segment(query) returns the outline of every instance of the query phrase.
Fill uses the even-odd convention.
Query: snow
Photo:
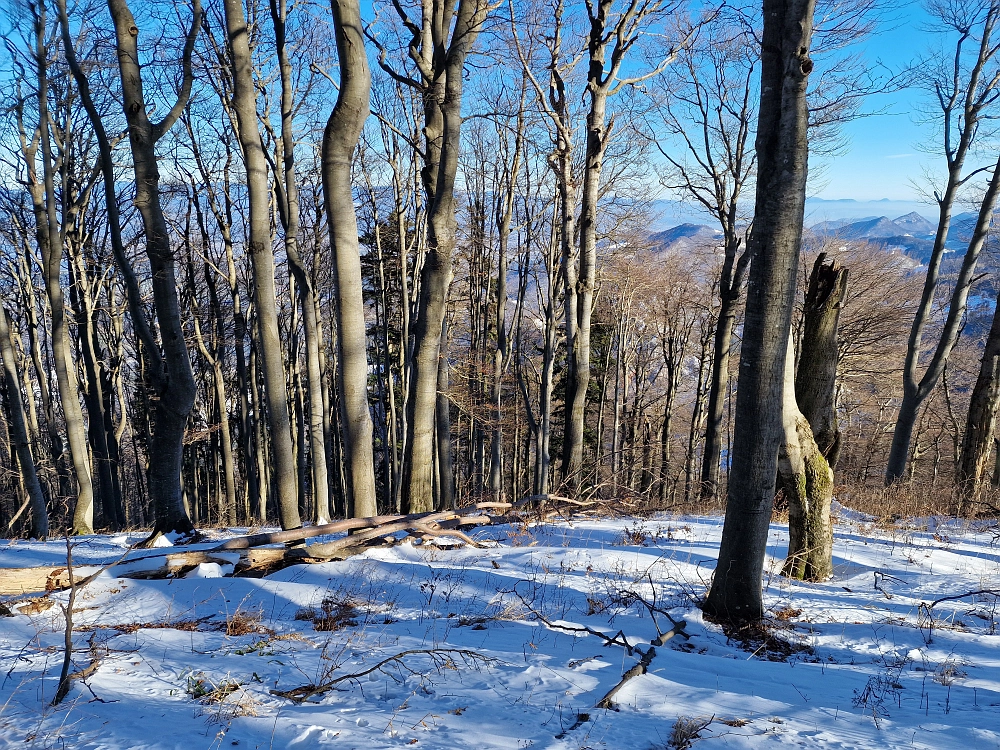
[[[774,642],[742,646],[704,618],[697,606],[712,576],[721,532],[720,517],[663,516],[652,519],[591,520],[477,529],[485,549],[402,544],[329,564],[292,566],[266,578],[226,578],[231,566],[208,562],[172,580],[118,579],[104,573],[77,593],[74,667],[81,669],[97,653],[101,667],[85,681],[76,681],[63,705],[50,707],[61,667],[64,620],[60,606],[0,619],[0,748],[345,748],[552,748],[667,748],[679,716],[708,722],[695,745],[700,748],[994,748],[1000,746],[1000,651],[996,595],[969,595],[931,605],[936,599],[1000,587],[1000,556],[992,530],[931,519],[882,528],[866,517],[838,507],[834,579],[817,585],[790,581],[778,575],[787,545],[787,526],[772,524],[764,584]],[[650,614],[629,591],[686,623],[689,641],[677,636],[657,648],[648,673],[626,683],[615,698],[617,710],[594,708],[670,621]],[[65,542],[0,542],[0,566],[21,567],[65,562]],[[87,567],[117,560],[140,535],[82,537],[73,550],[78,565]],[[272,693],[361,673],[405,650],[433,650],[340,684],[300,704]],[[637,649],[633,656],[583,629],[621,636]],[[49,596],[64,605],[68,591]],[[316,630],[322,621],[340,629]]]

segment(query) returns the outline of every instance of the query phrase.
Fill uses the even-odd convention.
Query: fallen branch
[[[620,680],[594,707],[615,710],[614,696],[620,691],[629,680],[642,675],[646,673],[651,662],[656,655],[655,647],[651,646],[642,655],[639,662],[625,673]]]
[[[507,510],[515,507],[511,503],[483,502],[468,507],[450,511],[436,511],[406,515],[392,515],[343,520],[327,524],[284,531],[258,534],[230,539],[210,551],[221,551],[242,549],[280,543],[287,543],[301,541],[309,538],[347,531],[368,530],[386,530],[385,533],[392,533],[387,529],[406,530],[414,523],[432,520],[439,515],[442,519],[448,516],[469,516],[484,510],[499,509]],[[350,538],[358,538],[361,534],[353,534]]]
[[[76,581],[78,587],[88,584],[103,572],[110,571],[117,577],[139,579],[178,577],[201,564],[211,562],[234,566],[234,571],[240,573],[274,566],[291,559],[284,548],[265,549],[244,550],[223,555],[210,551],[167,552],[125,559],[133,550],[126,551],[118,560],[103,566],[83,566],[90,572]],[[31,593],[61,591],[71,587],[67,566],[42,566],[29,568],[0,568],[0,596],[18,596]],[[156,564],[150,567],[151,560],[157,560]]]
[[[933,609],[936,605],[946,601],[950,601],[959,600],[970,596],[985,595],[1000,597],[1000,590],[994,589],[982,589],[961,594],[942,597],[930,603],[924,605],[928,610]]]
[[[515,584],[512,591],[526,608],[538,619],[549,628],[571,632],[585,633],[595,636],[604,641],[605,646],[617,645],[623,647],[630,656],[634,653],[635,647],[628,643],[627,639],[621,629],[612,637],[603,632],[584,625],[574,625],[554,623],[532,607],[530,603],[517,591],[517,584]],[[525,581],[517,581],[521,583]]]
[[[434,666],[438,671],[453,665],[452,655],[459,657],[466,663],[487,665],[497,661],[470,650],[462,649],[411,649],[396,654],[380,661],[370,668],[354,673],[343,675],[322,684],[310,684],[284,691],[272,689],[271,694],[301,703],[316,695],[323,694],[332,690],[340,683],[348,681],[356,681],[378,671],[385,672],[386,668],[391,665],[401,668],[414,675],[421,674],[404,664],[407,656],[429,656]]]

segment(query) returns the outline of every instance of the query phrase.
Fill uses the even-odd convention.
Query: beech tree
[[[195,530],[184,508],[180,482],[185,424],[195,399],[196,389],[186,346],[177,292],[174,253],[162,207],[156,145],[179,119],[190,97],[193,79],[192,54],[202,19],[200,0],[192,1],[192,20],[184,40],[181,61],[181,82],[176,98],[161,120],[151,122],[147,110],[138,45],[139,29],[126,0],[107,0],[114,26],[116,51],[135,180],[135,204],[141,217],[150,269],[155,316],[160,339],[154,338],[134,269],[121,237],[122,226],[118,205],[115,170],[111,142],[90,92],[89,79],[78,62],[71,37],[65,0],[58,1],[63,50],[98,142],[110,236],[118,269],[124,278],[132,324],[136,327],[150,384],[154,426],[150,438],[150,453],[158,458],[148,468],[148,485],[156,520],[149,542],[164,532],[190,536]]]
[[[984,245],[1000,189],[1000,161],[993,169],[993,175],[980,202],[978,219],[968,242],[959,273],[949,296],[946,321],[934,344],[930,360],[920,375],[920,368],[925,336],[931,323],[937,294],[942,281],[941,267],[951,227],[953,210],[961,189],[984,169],[967,167],[966,163],[984,123],[992,117],[990,108],[1000,97],[1000,67],[997,62],[1000,51],[994,32],[1000,16],[1000,2],[964,1],[933,3],[928,7],[941,28],[953,32],[954,42],[951,53],[942,59],[925,61],[922,66],[924,81],[932,91],[942,119],[943,151],[947,172],[944,186],[933,191],[938,210],[937,228],[925,278],[922,296],[911,327],[903,373],[903,396],[900,404],[884,481],[888,486],[904,477],[910,458],[910,445],[920,406],[933,390],[942,374],[959,336],[980,253]]]
[[[351,178],[351,163],[369,107],[371,81],[361,28],[361,16],[357,0],[331,0],[340,69],[339,97],[324,131],[322,153],[324,197],[334,256],[333,276],[337,297],[337,343],[340,365],[337,375],[342,416],[348,515],[352,517],[374,516],[378,514],[372,447],[372,424],[368,400],[368,363],[366,347],[366,330],[359,243]]]
[[[457,229],[455,191],[461,143],[463,72],[468,57],[485,20],[489,5],[483,0],[459,0],[457,7],[443,0],[422,4],[420,21],[413,20],[400,2],[393,5],[409,36],[408,58],[417,71],[415,79],[387,65],[385,47],[380,45],[380,66],[394,79],[420,93],[423,101],[423,142],[421,176],[426,202],[427,224],[427,248],[420,276],[418,303],[412,327],[413,352],[408,380],[401,508],[407,512],[422,512],[434,509],[435,426],[437,421],[438,368]],[[451,439],[439,434],[437,440]],[[379,39],[369,36],[377,45]]]
[[[783,436],[781,416],[785,364],[796,283],[808,170],[807,87],[813,64],[809,56],[814,8],[814,0],[764,0],[760,108],[756,141],[758,170],[754,220],[747,246],[752,255],[749,272],[747,298],[725,522],[718,563],[704,608],[709,615],[731,621],[758,620],[763,614],[761,578],[774,494],[778,447]]]

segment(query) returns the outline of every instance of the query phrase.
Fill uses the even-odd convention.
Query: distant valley
[[[933,246],[936,224],[920,213],[912,211],[892,219],[885,215],[828,219],[807,226],[805,232],[806,242],[839,239],[846,241],[866,241],[882,246],[887,250],[905,254],[920,264],[927,264]],[[703,217],[700,222],[684,222],[652,234],[651,238],[658,251],[684,251],[722,243],[722,232]],[[946,253],[951,254],[958,250],[963,250],[973,230],[977,217],[975,213],[962,213],[953,218]]]

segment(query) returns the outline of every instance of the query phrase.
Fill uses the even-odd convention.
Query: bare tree
[[[360,8],[357,0],[331,0],[341,77],[338,100],[324,130],[322,155],[324,196],[334,256],[333,270],[337,296],[337,341],[339,365],[337,376],[341,407],[348,513],[352,517],[377,516],[372,436],[373,431],[368,401],[368,363],[366,345],[366,329],[358,235],[351,180],[351,164],[369,108],[371,80],[361,29]]]
[[[927,79],[943,119],[943,149],[947,170],[947,176],[943,190],[934,192],[939,214],[937,229],[925,279],[921,301],[912,323],[903,375],[903,397],[900,405],[885,477],[886,485],[899,481],[905,474],[909,462],[910,445],[920,406],[934,388],[958,339],[979,256],[989,228],[1000,185],[1000,161],[980,204],[979,219],[968,243],[959,274],[950,294],[947,318],[923,374],[919,373],[924,336],[931,321],[936,295],[941,282],[941,267],[951,226],[953,208],[962,187],[984,170],[966,170],[966,161],[994,103],[1000,95],[1000,67],[996,63],[1000,48],[993,33],[1000,14],[1000,3],[961,0],[957,2],[934,2],[928,7],[942,27],[957,34],[951,56],[936,62],[926,62]]]
[[[412,326],[413,354],[409,371],[401,503],[404,512],[420,512],[433,510],[435,437],[439,355],[456,239],[456,207],[455,190],[461,142],[463,69],[486,17],[489,5],[483,0],[459,0],[457,7],[444,0],[431,0],[422,4],[420,22],[413,20],[400,2],[392,3],[410,37],[408,48],[409,59],[416,69],[416,79],[394,70],[385,62],[386,50],[380,46],[380,67],[396,80],[423,94],[424,136],[422,180],[427,204],[427,249],[420,276],[419,301]]]
[[[754,222],[747,246],[752,255],[749,278],[726,516],[717,568],[704,610],[710,615],[732,621],[758,620],[763,614],[761,578],[774,493],[778,446],[782,438],[781,407],[784,384],[784,371],[796,283],[808,167],[808,116],[806,92],[813,65],[809,55],[814,7],[813,0],[764,0],[760,108],[756,141],[758,169]]]
[[[71,38],[65,0],[57,0],[64,51],[98,142],[110,234],[116,262],[125,282],[132,321],[140,339],[151,388],[154,423],[149,449],[156,460],[149,463],[148,484],[156,519],[152,539],[162,533],[192,534],[194,528],[184,509],[180,480],[185,426],[194,401],[196,388],[187,351],[177,294],[174,256],[161,202],[156,145],[176,122],[188,102],[193,81],[192,52],[201,23],[201,0],[192,0],[192,21],[184,41],[181,62],[181,83],[176,99],[159,122],[151,122],[147,111],[138,46],[139,29],[126,0],[107,0],[114,25],[118,64],[136,187],[134,203],[142,219],[150,268],[154,308],[159,330],[159,343],[153,336],[135,273],[122,243],[111,143],[92,97],[88,80],[78,62]]]
[[[660,178],[666,187],[697,202],[718,222],[723,234],[723,254],[718,291],[720,303],[713,344],[712,366],[706,413],[707,421],[701,471],[701,498],[714,499],[719,490],[725,396],[729,386],[729,363],[737,310],[750,254],[740,253],[750,221],[741,213],[741,198],[755,171],[756,155],[749,142],[757,107],[755,77],[758,66],[757,41],[747,22],[738,15],[734,18],[723,16],[708,28],[700,43],[682,50],[680,63],[672,68],[668,85],[656,110],[667,133],[681,144],[679,151],[668,149],[662,138],[653,140],[668,165]]]

